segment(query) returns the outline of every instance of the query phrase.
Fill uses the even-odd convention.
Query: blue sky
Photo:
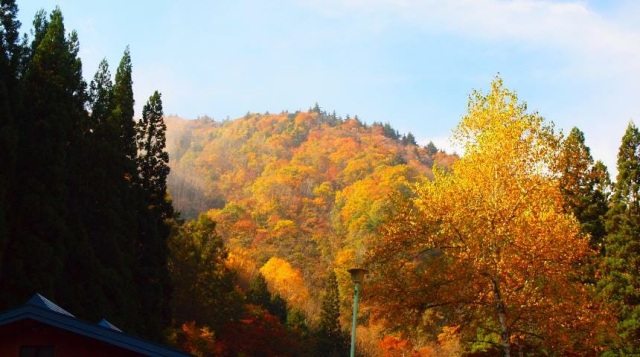
[[[422,145],[432,140],[440,147],[448,147],[447,138],[466,110],[468,96],[474,88],[485,91],[498,72],[508,88],[517,92],[521,101],[566,132],[575,125],[583,131],[594,158],[603,161],[613,173],[619,144],[628,122],[640,118],[640,1],[576,0],[261,0],[173,1],[71,0],[17,0],[24,32],[29,32],[35,11],[61,7],[68,30],[75,29],[79,34],[85,78],[90,81],[101,59],[108,59],[113,73],[127,44],[131,47],[137,114],[154,89],[163,93],[164,112],[191,119],[204,114],[218,120],[241,117],[247,112],[273,112],[305,110],[317,103],[326,110],[358,117],[365,122],[388,122],[401,132],[412,132]]]

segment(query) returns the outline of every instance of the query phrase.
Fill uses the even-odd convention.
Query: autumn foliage
[[[502,87],[502,80],[496,79],[487,95],[476,92],[470,97],[468,113],[453,134],[464,147],[465,155],[451,167],[451,171],[436,171],[434,181],[425,181],[414,186],[415,199],[402,205],[396,220],[383,227],[383,237],[370,252],[370,265],[376,273],[376,315],[389,324],[398,325],[412,321],[411,326],[440,321],[456,322],[467,340],[473,341],[479,334],[494,335],[493,342],[499,344],[507,356],[515,345],[536,345],[545,351],[598,352],[596,336],[606,328],[609,321],[590,288],[579,281],[580,267],[593,253],[575,218],[565,213],[553,166],[558,139],[537,114],[528,114],[524,105],[518,103],[516,95]],[[428,316],[432,310],[439,313]]]
[[[401,136],[386,124],[365,125],[356,118],[342,119],[316,108],[307,112],[271,114],[249,114],[237,120],[218,122],[205,118],[189,122],[170,117],[168,121],[173,164],[172,195],[177,206],[190,216],[190,209],[207,211],[227,249],[225,267],[236,272],[236,293],[245,297],[242,315],[229,321],[216,337],[227,351],[252,354],[260,350],[275,355],[312,355],[322,350],[340,350],[327,344],[325,321],[317,316],[330,316],[345,333],[350,323],[353,287],[346,269],[364,263],[370,271],[363,289],[358,322],[358,347],[366,355],[452,356],[529,355],[596,355],[605,350],[615,338],[615,320],[608,304],[596,295],[595,287],[603,229],[602,215],[606,207],[608,177],[602,163],[594,163],[576,129],[566,139],[535,113],[531,113],[497,77],[488,93],[474,92],[469,99],[468,111],[452,136],[465,155],[460,158],[437,150],[433,144],[420,147],[412,136]],[[328,295],[326,271],[336,272]],[[321,297],[332,296],[331,304],[321,303]]]
[[[430,149],[416,145],[414,139],[401,136],[387,124],[366,125],[356,118],[343,119],[316,108],[306,112],[271,114],[250,114],[237,120],[217,122],[205,117],[191,122],[168,117],[168,140],[173,173],[170,180],[172,198],[178,209],[188,218],[193,218],[197,212],[206,211],[220,237],[208,233],[216,243],[221,238],[225,245],[214,264],[192,265],[214,260],[210,257],[203,259],[202,240],[209,236],[187,231],[203,218],[187,223],[175,238],[174,252],[183,260],[183,267],[176,266],[175,272],[199,272],[203,287],[222,290],[221,297],[245,296],[243,317],[236,316],[231,324],[220,327],[220,320],[232,316],[223,313],[212,328],[218,341],[224,341],[229,351],[244,351],[264,343],[261,338],[242,339],[240,334],[267,335],[286,330],[288,340],[306,340],[300,349],[289,341],[281,343],[304,355],[332,349],[339,351],[345,347],[334,338],[346,333],[351,289],[346,270],[357,254],[362,255],[365,240],[373,238],[379,225],[390,218],[394,209],[389,198],[399,191],[408,192],[408,185],[422,177],[430,177],[432,163],[446,161],[450,156],[438,151],[432,144]],[[326,313],[321,302],[327,288],[326,272],[334,268],[338,274],[335,313],[340,324],[329,339],[325,338],[326,327],[320,316]],[[208,277],[225,277],[225,269],[233,270],[237,290],[230,293],[227,285],[215,284],[206,285]],[[256,293],[255,282],[262,277],[269,291]],[[197,315],[191,318],[200,324],[206,317]],[[282,331],[275,329],[272,318],[276,319]],[[184,300],[185,293],[175,295]],[[215,305],[207,310],[218,311]],[[272,336],[264,340],[278,340]]]

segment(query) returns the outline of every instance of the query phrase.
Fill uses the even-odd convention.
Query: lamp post
[[[353,312],[352,327],[351,338],[351,342],[350,357],[355,357],[356,328],[357,322],[358,301],[359,297],[359,287],[360,283],[364,280],[364,275],[367,273],[367,269],[357,268],[348,269],[354,284],[354,293]]]

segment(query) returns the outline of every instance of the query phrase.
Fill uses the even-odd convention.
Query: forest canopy
[[[526,106],[498,75],[486,91],[472,91],[466,112],[453,134],[464,155],[449,154],[409,133],[399,133],[391,124],[335,115],[316,104],[304,112],[248,113],[239,119],[218,121],[207,117],[190,120],[164,115],[163,94],[153,91],[136,119],[132,78],[134,49],[126,47],[113,76],[108,61],[101,61],[91,81],[83,79],[79,34],[65,28],[61,9],[35,14],[31,36],[21,36],[15,1],[4,0],[0,14],[0,270],[0,309],[15,307],[36,291],[67,307],[85,321],[107,318],[126,332],[173,345],[196,355],[341,356],[347,353],[354,287],[347,270],[356,266],[368,268],[357,321],[357,351],[365,356],[528,355],[558,356],[631,355],[640,353],[640,280],[638,275],[640,132],[631,122],[621,141],[614,183],[604,165],[592,157],[583,133],[575,127],[566,134]]]

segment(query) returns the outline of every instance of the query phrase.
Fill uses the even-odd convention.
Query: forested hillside
[[[487,92],[472,91],[465,114],[451,136],[464,155],[441,152],[433,143],[419,145],[412,133],[400,133],[387,123],[372,123],[328,113],[317,105],[307,111],[257,114],[220,122],[207,117],[190,120],[164,116],[161,93],[152,92],[138,119],[134,115],[131,51],[127,47],[113,76],[105,59],[90,82],[83,80],[78,34],[65,28],[61,9],[36,14],[31,35],[21,38],[15,1],[5,0],[0,17],[0,310],[15,307],[37,291],[86,320],[95,321],[105,317],[128,333],[169,344],[199,356],[343,356],[348,353],[354,288],[347,269],[357,267],[367,268],[359,313],[355,316],[358,356],[615,356],[640,354],[640,130],[630,122],[619,146],[616,181],[612,182],[605,165],[593,158],[578,127],[565,134],[528,107],[496,76]]]
[[[621,145],[618,182],[612,185],[605,166],[591,157],[582,132],[574,127],[567,135],[557,132],[539,116],[528,111],[497,77],[488,93],[474,92],[470,98],[469,110],[452,136],[466,152],[462,159],[440,151],[431,143],[421,148],[411,134],[401,135],[388,124],[366,124],[355,118],[338,118],[316,107],[305,112],[270,114],[248,114],[243,118],[218,122],[206,117],[191,121],[167,117],[173,173],[168,182],[175,205],[188,217],[204,212],[198,220],[213,221],[224,268],[233,273],[248,306],[259,306],[280,319],[287,331],[308,348],[288,342],[289,353],[344,355],[353,287],[346,269],[359,265],[370,269],[358,321],[358,350],[365,355],[400,355],[413,352],[425,356],[458,355],[490,356],[495,355],[596,355],[635,350],[634,306],[626,287],[634,286],[636,274],[628,272],[625,263],[634,259],[626,247],[634,241],[626,232],[635,222],[629,215],[637,204],[629,171],[640,160],[626,148],[637,145],[638,131],[631,123]],[[207,340],[219,347],[238,343],[222,332]],[[264,291],[262,300],[255,298],[257,291]],[[195,330],[195,326],[183,326],[183,331]]]
[[[218,228],[230,248],[250,255],[259,267],[273,256],[285,259],[303,272],[307,283],[313,288],[321,286],[327,269],[342,252],[363,250],[363,242],[393,210],[389,198],[392,192],[406,190],[407,185],[422,177],[430,177],[433,164],[447,167],[455,158],[439,151],[431,144],[429,148],[418,146],[411,135],[400,135],[387,124],[366,125],[355,118],[342,119],[317,109],[304,112],[273,114],[248,114],[243,118],[218,122],[205,118],[189,121],[168,117],[168,141],[172,172],[169,178],[169,186],[174,204],[186,219],[206,211],[219,224]]]
[[[447,165],[452,161],[449,156],[441,152],[431,143],[426,147],[418,146],[412,134],[401,135],[388,124],[375,123],[371,125],[363,124],[357,117],[344,119],[328,114],[317,107],[306,112],[271,114],[248,114],[243,118],[219,122],[206,117],[193,120],[182,120],[176,117],[167,117],[168,135],[168,148],[171,159],[172,172],[169,182],[174,203],[186,219],[212,208],[223,208],[228,203],[246,201],[263,188],[255,187],[261,184],[271,185],[268,177],[280,177],[280,182],[289,185],[292,190],[287,196],[308,198],[313,198],[313,190],[323,183],[333,192],[340,191],[384,167],[406,164],[422,175],[430,176],[432,164]],[[294,187],[294,183],[285,183],[286,176],[301,176],[304,187]],[[262,201],[268,201],[272,196],[261,196]]]
[[[301,310],[312,325],[318,322],[322,294],[329,274],[335,270],[341,283],[343,317],[348,314],[349,281],[346,270],[358,262],[362,264],[367,240],[375,237],[380,224],[389,220],[395,209],[390,197],[397,192],[409,192],[408,186],[421,179],[432,177],[433,165],[446,168],[457,158],[438,150],[433,144],[419,146],[411,134],[400,134],[388,124],[375,123],[367,126],[357,118],[341,118],[323,111],[317,107],[303,112],[272,114],[248,114],[242,118],[220,122],[205,118],[190,121],[168,116],[168,148],[171,159],[170,191],[174,205],[187,218],[195,217],[199,212],[204,212],[217,223],[217,229],[229,251],[231,264],[241,277],[240,284],[247,286],[260,270],[269,284],[271,291],[283,297],[288,307]]]

